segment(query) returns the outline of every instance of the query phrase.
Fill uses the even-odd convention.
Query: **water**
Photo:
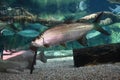
[[[33,39],[34,39],[39,35],[40,35],[47,29],[49,29],[49,27],[54,27],[51,25],[58,25],[58,23],[50,23],[42,21],[41,22],[33,20],[36,19],[36,15],[41,19],[53,21],[59,21],[63,22],[64,21],[66,17],[71,17],[73,18],[68,18],[69,21],[67,22],[71,22],[81,18],[87,15],[98,12],[102,11],[106,11],[113,12],[119,19],[120,21],[119,15],[120,17],[120,10],[117,8],[120,8],[120,7],[116,7],[116,5],[120,6],[120,2],[115,3],[111,3],[108,1],[115,1],[113,0],[70,0],[23,0],[0,0],[0,28],[1,26],[0,43],[1,48],[0,52],[5,48],[11,49],[14,48],[22,47],[26,45],[29,45]],[[105,25],[105,27],[110,28],[105,30],[112,34],[109,36],[104,35],[95,30],[89,32],[87,35],[88,42],[89,46],[93,46],[107,44],[114,43],[118,43],[120,42],[119,37],[120,25],[119,21],[118,21],[113,17],[107,16],[109,17],[105,16],[100,20],[107,18],[105,17],[110,18],[113,20],[113,23],[109,25]],[[59,46],[55,46],[48,48],[43,48],[46,50],[70,50],[78,48],[84,48],[84,46],[83,46],[76,41],[66,42],[66,47]],[[34,19],[29,19],[25,18],[21,20],[19,17],[19,16],[28,16],[32,18]],[[5,20],[6,15],[8,17],[13,17],[18,16],[18,18],[15,19],[17,20],[13,20],[12,18],[6,18]],[[5,25],[1,25],[3,22],[8,23]],[[91,23],[94,20],[90,20]],[[6,48],[5,46],[6,44],[7,46]],[[112,10],[110,9],[111,7],[112,9]],[[68,54],[66,53],[65,53],[66,55]],[[28,12],[30,13],[25,13]],[[12,23],[12,28],[11,26]],[[98,40],[99,38],[99,42]]]

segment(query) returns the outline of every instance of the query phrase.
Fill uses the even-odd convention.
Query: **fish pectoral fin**
[[[95,30],[96,30],[106,35],[110,35],[110,33],[105,30],[101,27],[97,25],[95,28]]]
[[[44,51],[42,51],[39,53],[39,57],[40,61],[42,61],[44,63],[48,62],[47,61],[47,59],[44,53]]]
[[[86,36],[81,37],[83,38],[77,40],[80,44],[84,46],[88,46],[87,41],[87,40]]]
[[[66,47],[66,44],[64,43],[60,43],[61,46]]]

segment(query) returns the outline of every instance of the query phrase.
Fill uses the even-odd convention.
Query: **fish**
[[[80,1],[78,6],[76,7],[81,11],[83,11],[87,9],[87,5],[85,1]]]
[[[45,26],[38,23],[33,23],[35,24],[28,24],[28,27],[24,28],[26,29],[30,29],[40,32],[48,28],[48,27]]]
[[[109,8],[112,12],[116,14],[120,14],[120,5],[114,5],[117,7],[114,9],[110,7]]]
[[[97,24],[98,20],[103,13],[102,11],[96,18],[93,23],[80,23],[78,22],[66,24],[58,25],[49,29],[44,32],[31,42],[31,45],[37,47],[47,47],[57,45],[63,45],[67,42],[76,40],[81,44],[84,46],[88,45],[87,44],[86,34],[90,31],[94,29],[104,34],[109,35],[111,34],[109,33],[103,29]]]
[[[39,34],[39,32],[35,30],[27,29],[28,30],[23,30],[16,33],[17,34],[24,37],[37,37]]]
[[[66,46],[65,43],[68,42],[77,40],[78,42],[84,46],[88,46],[87,41],[86,34],[90,31],[94,29],[104,34],[109,35],[111,34],[109,33],[103,29],[97,24],[101,15],[104,13],[102,11],[96,18],[93,22],[94,23],[83,23],[79,22],[69,23],[68,24],[64,23],[59,25],[57,25],[53,27],[48,29],[34,39],[31,43],[29,49],[31,49],[36,55],[37,53],[37,51],[40,47],[40,51],[41,49],[43,50],[42,53],[44,54],[44,50],[41,48],[48,47],[56,45],[60,45],[65,47]],[[35,59],[36,59],[34,55],[34,60],[32,65],[36,64],[35,63]],[[31,74],[34,68],[33,67],[35,66],[32,66],[31,70]],[[42,55],[44,56],[46,55]]]

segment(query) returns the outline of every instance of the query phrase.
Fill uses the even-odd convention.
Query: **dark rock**
[[[91,47],[80,49],[75,49],[73,50],[74,62],[74,66],[76,66],[77,67],[86,65],[91,64],[96,64],[107,63],[111,63],[120,62],[120,52],[119,54],[120,50],[120,43],[115,43],[113,44],[103,45]]]

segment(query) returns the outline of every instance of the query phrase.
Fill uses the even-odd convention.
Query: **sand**
[[[91,65],[82,67],[77,67],[79,68],[74,67],[73,61],[72,57],[65,57],[63,58],[59,58],[49,59],[47,63],[46,64],[41,62],[37,60],[37,65],[35,67],[35,71],[34,69],[33,74],[29,74],[29,70],[24,70],[26,71],[19,73],[21,74],[5,73],[0,73],[0,80],[120,80],[120,63],[111,64],[111,63],[95,65]]]

